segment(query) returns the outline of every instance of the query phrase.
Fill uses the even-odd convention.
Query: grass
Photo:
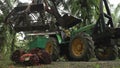
[[[120,61],[119,63],[120,59],[115,60],[111,61],[97,61],[94,57],[91,61],[87,62],[78,62],[80,61],[76,62],[61,62],[63,61],[57,62],[53,62],[53,63],[49,65],[35,66],[23,66],[16,64],[15,64],[10,60],[7,58],[8,59],[4,59],[0,60],[0,68],[79,68],[80,67],[85,68],[89,68],[87,67],[92,68],[120,68]]]
[[[10,66],[12,62],[10,61],[0,61],[0,68],[9,68],[9,66]]]
[[[100,68],[100,64],[95,64],[94,68],[95,67],[96,68]]]

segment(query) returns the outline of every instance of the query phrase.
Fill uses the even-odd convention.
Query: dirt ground
[[[31,66],[19,66],[13,65],[9,65],[8,68],[120,68],[120,59],[112,61],[96,61],[98,60],[86,62],[80,61],[74,62],[70,61],[72,62],[68,61],[70,62],[61,62],[63,61],[57,62],[52,62],[51,64],[47,65]],[[3,66],[2,68],[4,68]],[[0,68],[1,68],[1,67],[0,66]]]
[[[41,66],[41,68],[120,68],[120,62],[106,61],[108,62],[104,61],[105,62],[101,61],[99,62],[56,62],[58,63],[55,62],[50,65],[45,66]],[[36,68],[37,68],[37,67],[36,66]]]

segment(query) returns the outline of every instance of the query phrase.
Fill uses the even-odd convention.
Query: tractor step
[[[31,33],[25,34],[29,36],[33,36],[38,35],[36,36],[41,35],[54,35],[58,33],[57,31],[55,32],[47,32],[35,33]]]

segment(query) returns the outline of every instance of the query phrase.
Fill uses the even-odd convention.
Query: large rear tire
[[[96,58],[98,58],[98,60],[115,60],[118,55],[118,49],[116,45],[112,46],[106,47],[105,46],[101,47],[96,47],[95,50]]]
[[[120,60],[120,49],[118,47],[118,57]]]
[[[52,60],[55,61],[59,58],[59,50],[60,50],[57,44],[57,42],[55,38],[50,38],[46,44],[46,48],[45,46],[46,53],[47,52],[52,56]]]
[[[93,38],[88,35],[89,34],[84,33],[80,33],[76,35],[71,39],[69,47],[69,58],[68,56],[69,60],[76,61],[89,61],[90,58],[94,56],[94,43],[92,39]]]

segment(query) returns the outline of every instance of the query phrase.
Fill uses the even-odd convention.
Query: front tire
[[[59,58],[59,50],[60,50],[57,44],[57,42],[55,38],[50,38],[46,44],[46,48],[45,46],[46,53],[47,52],[52,56],[52,60],[55,61]]]

